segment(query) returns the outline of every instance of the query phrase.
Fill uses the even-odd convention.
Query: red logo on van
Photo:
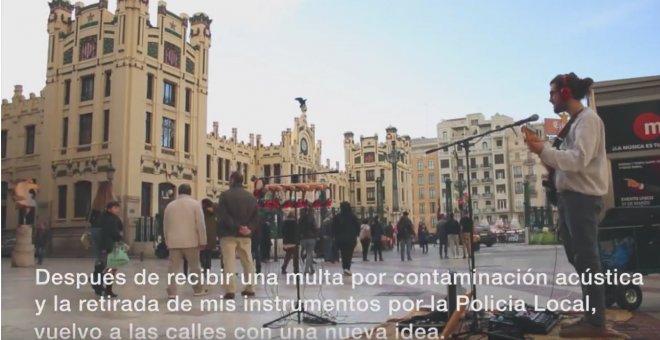
[[[636,136],[641,139],[646,141],[650,141],[655,139],[660,136],[660,116],[653,112],[647,112],[639,115],[635,120],[633,124],[633,130]]]

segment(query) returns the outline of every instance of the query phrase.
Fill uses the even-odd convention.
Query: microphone
[[[512,124],[514,126],[516,126],[524,124],[531,122],[536,121],[540,118],[539,117],[537,114],[534,114],[529,117],[528,118],[517,121]]]

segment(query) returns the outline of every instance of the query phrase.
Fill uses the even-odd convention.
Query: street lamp
[[[376,199],[377,207],[376,212],[378,217],[379,216],[382,220],[383,216],[383,196],[382,189],[383,191],[382,180],[384,180],[380,177],[376,177]]]
[[[108,181],[112,182],[112,181],[114,178],[114,174],[116,170],[112,165],[111,163],[106,170],[106,176],[108,180]]]
[[[530,184],[529,179],[530,178],[526,177],[523,183],[524,203],[524,212],[525,220],[524,218],[525,228],[529,230],[530,230],[531,222],[531,213],[530,190]]]
[[[356,180],[351,174],[349,177],[350,195],[350,202],[353,207],[356,205],[355,192],[355,188],[354,188]]]
[[[447,216],[453,210],[452,205],[452,188],[451,186],[452,182],[449,176],[447,176],[445,181],[446,187],[446,193],[445,197],[446,201],[446,210]]]
[[[390,153],[386,155],[386,161],[392,165],[392,186],[393,190],[392,201],[392,210],[393,216],[397,214],[399,210],[398,201],[398,184],[397,167],[399,159],[401,154],[396,148],[396,140],[392,140],[391,143],[392,148]],[[396,218],[396,216],[393,217]]]

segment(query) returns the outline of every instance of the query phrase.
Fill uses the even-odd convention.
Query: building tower
[[[88,224],[84,219],[89,211],[91,202],[101,182],[112,181],[114,194],[122,201],[123,221],[131,221],[140,216],[152,216],[163,209],[169,198],[168,193],[182,183],[191,184],[194,196],[205,191],[206,181],[198,174],[204,167],[204,156],[206,144],[208,74],[208,51],[210,47],[210,18],[199,12],[189,21],[187,14],[177,15],[167,10],[167,4],[162,1],[158,3],[157,27],[149,21],[149,0],[118,0],[116,13],[107,11],[107,0],[86,6],[81,3],[71,4],[64,0],[53,0],[50,4],[51,13],[48,20],[49,48],[43,126],[62,127],[57,129],[43,129],[44,146],[53,150],[43,150],[41,164],[49,164],[41,169],[41,178],[51,178],[50,187],[42,187],[41,199],[52,203],[52,210],[57,212],[54,225],[81,227]]]

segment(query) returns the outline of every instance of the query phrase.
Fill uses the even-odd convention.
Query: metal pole
[[[468,198],[467,202],[468,206],[468,218],[472,221],[473,225],[468,242],[472,243],[474,238],[474,224],[472,206],[472,199],[470,193],[470,187],[471,183],[470,178],[470,173],[471,169],[469,159],[469,149],[471,145],[468,140],[462,144],[465,150],[467,175],[467,180]],[[470,256],[471,268],[474,272],[475,268],[475,252],[474,246],[470,243]],[[477,298],[476,291],[476,285],[473,281],[472,288],[472,298]],[[474,320],[475,324],[476,326],[476,320]]]
[[[527,178],[526,178],[523,184],[524,192],[524,198],[525,230],[525,238],[526,244],[529,244],[530,235],[531,231],[531,210],[530,197],[529,182]]]
[[[392,209],[395,213],[399,211],[398,202],[398,183],[397,168],[399,155],[396,149],[396,142],[394,139],[392,142],[392,149],[389,160],[392,165],[392,171],[393,171],[392,175],[393,197],[392,195],[393,201],[393,205]]]
[[[446,184],[446,213],[447,215],[453,211],[452,202],[452,190],[451,186],[452,182],[450,178],[448,177],[445,182]]]

